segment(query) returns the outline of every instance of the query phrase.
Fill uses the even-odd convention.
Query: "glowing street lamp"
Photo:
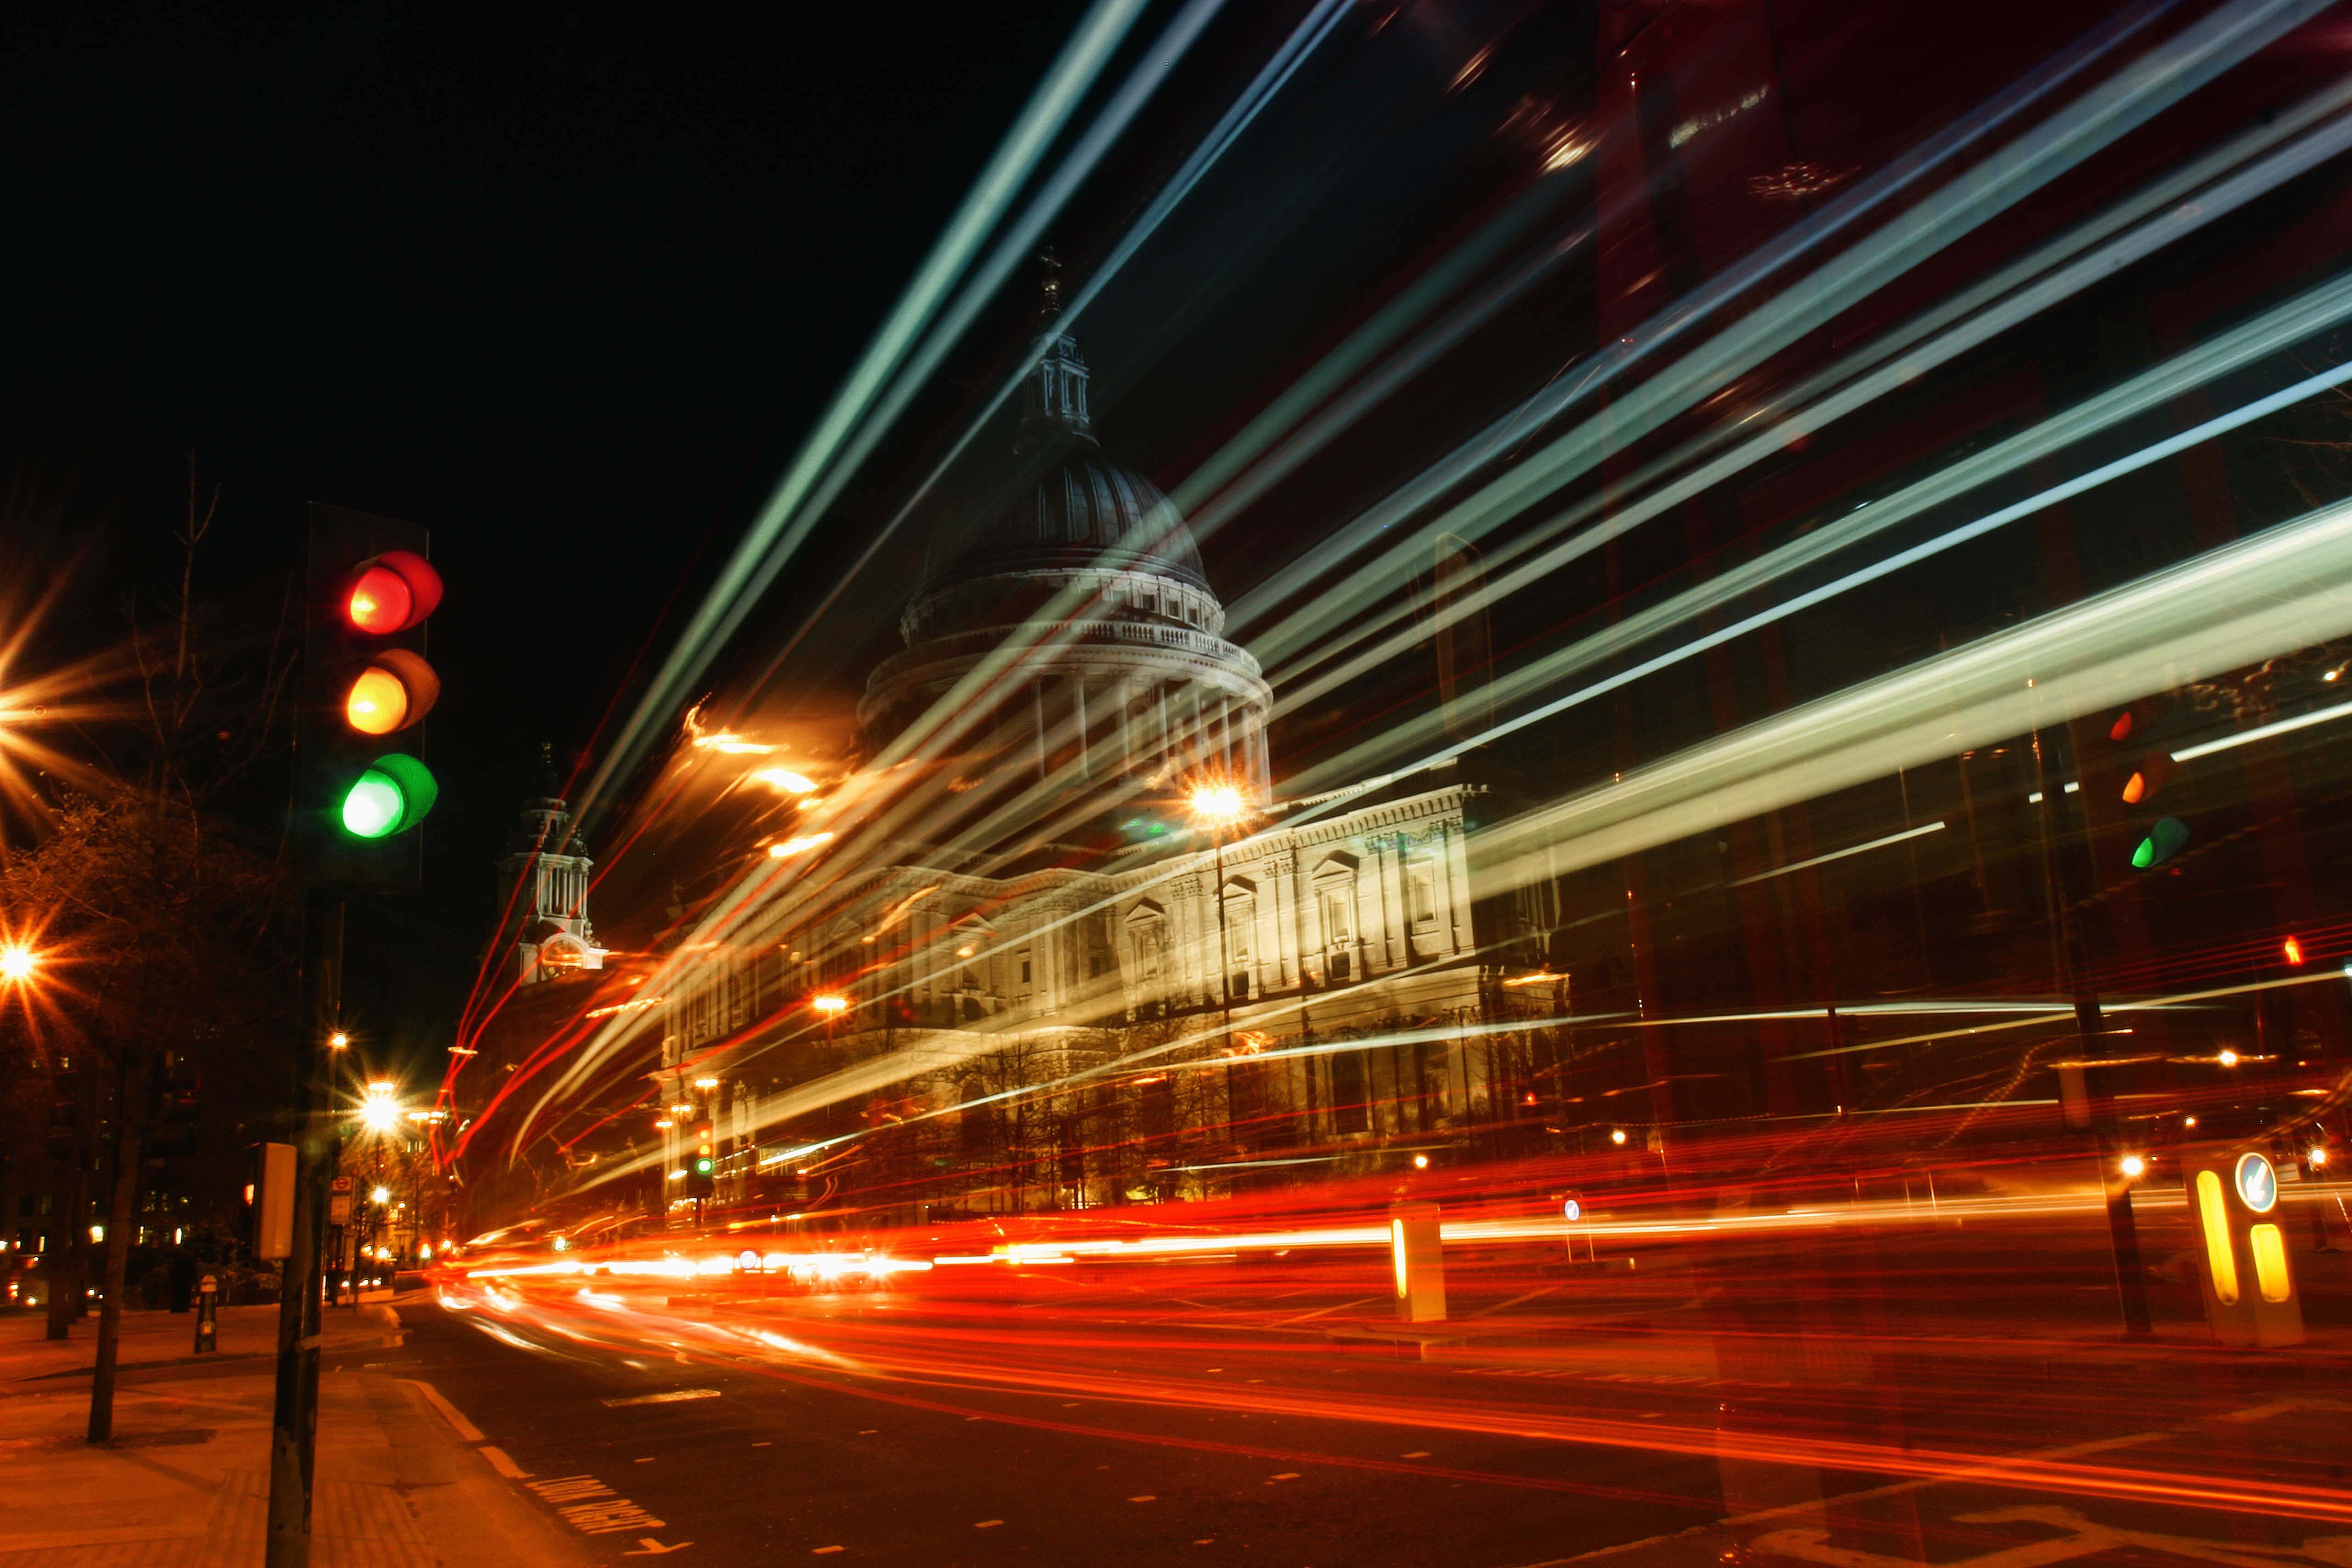
[[[850,1004],[845,997],[834,994],[823,994],[813,998],[811,1005],[814,1010],[829,1019],[836,1017],[847,1010]]]
[[[835,837],[830,831],[793,837],[771,845],[767,851],[770,858],[782,859],[828,842]]]
[[[0,948],[0,982],[21,984],[30,981],[41,962],[40,955],[23,943],[13,943]]]
[[[1213,890],[1214,915],[1219,939],[1223,1041],[1223,1054],[1232,1057],[1231,1009],[1233,979],[1222,860],[1222,838],[1218,831],[1239,824],[1247,814],[1247,806],[1239,789],[1228,782],[1199,785],[1191,792],[1186,805],[1196,823],[1211,831],[1213,837]],[[1229,1114],[1234,1101],[1233,1069],[1226,1068]]]
[[[806,776],[788,769],[773,768],[755,773],[752,777],[783,793],[798,795],[807,795],[814,791],[817,785]]]
[[[1243,820],[1249,813],[1239,788],[1230,784],[1200,785],[1192,792],[1187,802],[1189,811],[1197,823],[1212,828],[1230,826]]]
[[[390,1201],[391,1194],[388,1188],[380,1185],[373,1188],[371,1195],[373,1201],[379,1205],[383,1205]]]
[[[366,1096],[361,1107],[361,1117],[368,1131],[379,1133],[390,1131],[402,1118],[402,1110],[394,1099],[398,1086],[387,1079],[367,1084]]]

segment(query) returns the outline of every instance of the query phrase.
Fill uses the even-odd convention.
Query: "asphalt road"
[[[580,1497],[596,1508],[590,1547],[614,1562],[652,1553],[646,1541],[731,1563],[818,1554],[922,1564],[1255,1562],[1305,1568],[1370,1563],[1518,1564],[1707,1523],[1720,1516],[1713,1458],[1566,1449],[1557,1443],[1357,1423],[1070,1400],[1045,1394],[870,1379],[797,1366],[787,1376],[681,1353],[595,1348],[508,1320],[492,1322],[418,1300],[402,1306],[408,1344],[369,1364],[429,1384],[528,1477],[516,1481],[552,1508]],[[606,1528],[617,1497],[660,1523]]]
[[[720,1303],[595,1279],[522,1280],[446,1308],[427,1294],[402,1300],[408,1342],[364,1363],[430,1385],[534,1500],[609,1560],[677,1553],[734,1562],[819,1555],[927,1565],[1248,1562],[1302,1568],[1390,1563],[1513,1568],[1602,1552],[1613,1568],[1781,1560],[1847,1568],[2027,1568],[2086,1556],[2180,1557],[2237,1563],[2352,1563],[2352,1494],[2345,1491],[2352,1366],[2337,1350],[2220,1359],[2189,1324],[2138,1350],[2099,1334],[2021,1344],[1995,1334],[1915,1336],[1892,1354],[1825,1321],[1791,1339],[1731,1332],[1686,1269],[1600,1277],[1463,1273],[1461,1311],[1586,1313],[1570,1336],[1453,1350],[1427,1362],[1322,1330],[1379,1314],[1378,1275],[1224,1268],[1005,1277]],[[1943,1247],[1977,1279],[2018,1238],[1954,1235]],[[2099,1285],[2042,1276],[2025,1300],[2060,1307]],[[1937,1272],[1925,1254],[1899,1260],[1924,1279]]]

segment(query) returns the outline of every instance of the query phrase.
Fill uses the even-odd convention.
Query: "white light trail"
[[[2352,632],[2352,503],[2324,510],[2007,631],[1743,729],[1488,829],[1476,889],[1481,897],[1727,825],[2014,735]]]

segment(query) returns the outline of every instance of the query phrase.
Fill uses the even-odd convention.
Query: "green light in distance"
[[[2135,868],[2145,869],[2168,858],[2187,844],[2190,836],[2187,826],[2178,817],[2165,817],[2157,822],[2133,853],[2132,863]]]

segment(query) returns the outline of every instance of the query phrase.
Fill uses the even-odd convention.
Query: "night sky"
[[[816,7],[594,20],[550,9],[489,14],[119,12],[68,32],[9,23],[6,139],[5,483],[0,546],[26,583],[69,574],[27,667],[119,640],[130,592],[167,579],[188,447],[223,500],[198,593],[235,603],[266,633],[309,498],[425,523],[450,592],[430,631],[446,692],[430,724],[430,756],[445,791],[427,834],[427,889],[354,909],[348,989],[362,1029],[428,1069],[493,916],[490,859],[533,776],[540,741],[575,755],[677,595],[685,605],[873,327],[1059,46],[1076,5],[896,9]]]
[[[425,523],[449,593],[430,633],[446,687],[427,747],[445,792],[426,831],[426,889],[353,907],[346,1013],[378,1058],[433,1077],[495,911],[492,864],[551,742],[562,773],[603,752],[635,673],[659,655],[1070,32],[1077,5],[873,11],[795,6],[768,21],[635,17],[625,27],[545,13],[438,23],[377,11],[297,23],[142,13],[7,38],[5,404],[0,550],[26,584],[65,582],[27,658],[68,659],[120,641],[127,600],[168,580],[188,448],[223,500],[197,590],[266,638],[295,556],[299,503],[314,499]],[[1419,270],[1541,174],[1545,130],[1588,101],[1591,13],[1502,5],[1357,11],[1079,322],[1098,429],[1113,453],[1171,487]],[[888,653],[932,516],[887,539],[852,579],[879,525],[1022,351],[1037,302],[1028,279],[995,300],[709,680],[722,708],[839,753],[866,671]],[[1568,277],[1495,327],[1513,354],[1449,360],[1421,395],[1381,412],[1202,548],[1226,600],[1271,579],[1325,529],[1583,351],[1589,293]],[[1226,6],[1049,234],[1080,281],[1305,14],[1302,6]],[[693,880],[740,823],[674,812],[616,868],[608,851],[632,824],[625,793],[589,820],[589,848],[615,871],[590,909],[608,943],[649,937],[672,879]],[[1176,11],[1148,11],[1079,124]]]

